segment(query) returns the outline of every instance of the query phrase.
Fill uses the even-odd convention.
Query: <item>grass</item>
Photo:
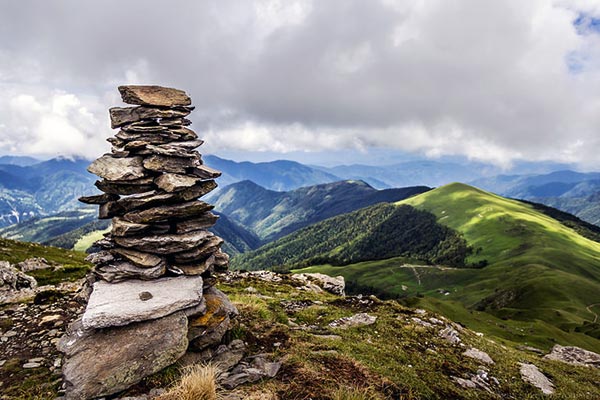
[[[73,250],[81,252],[84,252],[93,245],[93,243],[103,238],[105,233],[109,233],[111,229],[110,227],[103,230],[99,230],[88,233],[81,237],[74,245]]]
[[[402,201],[397,205],[410,205],[430,212],[437,216],[439,222],[462,233],[470,245],[477,249],[467,262],[475,263],[486,259],[490,265],[480,269],[457,269],[432,266],[405,266],[416,263],[400,258],[363,262],[343,266],[317,265],[295,272],[320,272],[332,275],[343,275],[351,287],[389,297],[411,299],[412,303],[437,311],[456,319],[469,326],[512,342],[530,343],[549,349],[554,343],[578,345],[594,351],[600,351],[600,327],[593,323],[595,316],[587,307],[600,302],[600,243],[584,238],[572,229],[537,211],[530,205],[500,197],[462,184],[451,184]]]
[[[167,392],[157,398],[157,400],[217,400],[217,387],[216,378],[219,373],[218,369],[214,366],[210,365],[193,365],[184,369],[182,375],[175,385],[170,388]]]

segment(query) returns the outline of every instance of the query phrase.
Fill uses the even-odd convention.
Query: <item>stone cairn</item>
[[[219,248],[224,241],[206,229],[217,223],[217,216],[211,213],[212,206],[197,199],[216,188],[215,180],[221,173],[203,165],[200,153],[194,150],[204,142],[188,127],[192,123],[186,118],[194,108],[188,95],[180,90],[155,86],[120,86],[119,90],[124,102],[136,106],[110,109],[111,125],[121,130],[109,140],[113,151],[94,161],[87,170],[103,178],[95,183],[104,194],[80,198],[83,203],[99,205],[99,219],[112,218],[112,231],[95,244],[100,250],[87,258],[96,266],[89,278],[91,291],[83,317],[72,324],[58,346],[65,355],[63,366],[66,399],[90,399],[117,393],[174,363],[188,351],[206,351],[220,343],[237,311],[224,294],[215,288],[214,271],[227,270],[228,256]]]

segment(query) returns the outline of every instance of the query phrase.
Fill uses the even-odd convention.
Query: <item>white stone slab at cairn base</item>
[[[82,319],[84,329],[95,329],[116,326],[122,326],[137,322],[160,318],[171,314],[177,311],[196,306],[202,301],[202,288],[203,282],[201,276],[179,276],[146,281],[138,280],[129,280],[118,283],[111,283],[100,281],[94,283],[92,293]]]

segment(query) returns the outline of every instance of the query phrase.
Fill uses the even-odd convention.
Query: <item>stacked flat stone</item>
[[[138,105],[138,107],[110,108],[111,126],[121,130],[108,141],[113,145],[111,154],[104,155],[92,163],[87,170],[103,178],[95,184],[105,194],[80,198],[82,202],[100,205],[99,219],[112,218],[112,231],[108,237],[97,244],[105,250],[91,257],[96,273],[101,279],[112,282],[133,278],[154,279],[169,273],[181,275],[199,275],[216,268],[227,268],[228,256],[220,250],[222,240],[206,230],[216,222],[217,218],[210,210],[214,207],[197,199],[217,187],[215,180],[221,173],[203,165],[201,156],[195,149],[203,143],[189,127],[191,122],[185,118],[192,111],[191,100],[183,91],[155,86],[120,86],[119,90],[125,103]]]
[[[216,188],[215,180],[221,173],[204,165],[200,154],[195,149],[203,143],[189,127],[188,116],[193,109],[190,98],[182,90],[153,86],[120,86],[119,90],[124,102],[136,107],[110,108],[111,127],[121,129],[109,140],[113,149],[92,163],[87,170],[103,178],[95,183],[104,194],[80,198],[83,203],[99,205],[99,219],[112,218],[112,231],[95,244],[101,249],[87,258],[95,265],[92,279],[93,285],[86,309],[81,319],[74,323],[58,346],[65,354],[63,370],[67,399],[95,398],[119,392],[178,360],[188,350],[201,351],[220,343],[229,326],[229,321],[237,312],[225,295],[214,287],[213,271],[227,269],[228,257],[220,248],[223,240],[207,230],[216,223],[217,216],[211,213],[212,206],[197,199]]]

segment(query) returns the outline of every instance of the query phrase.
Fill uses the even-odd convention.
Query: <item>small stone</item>
[[[457,344],[461,342],[458,332],[454,329],[449,326],[439,332],[439,336],[446,340],[447,341],[452,344]]]
[[[158,106],[170,107],[179,106],[187,106],[191,104],[191,99],[184,91],[176,89],[157,86],[128,85],[126,86],[119,86],[118,89],[124,102],[128,104]]]
[[[486,364],[494,364],[494,362],[490,356],[485,352],[475,348],[471,347],[464,352],[463,355],[467,356],[467,357],[475,359]]]
[[[144,168],[153,171],[180,174],[186,174],[187,170],[193,168],[200,166],[202,162],[200,158],[197,154],[190,154],[186,157],[182,157],[188,153],[179,153],[183,156],[174,156],[178,152],[173,152],[173,154],[167,155],[155,154],[148,157],[143,161]]]
[[[187,219],[183,221],[177,222],[175,226],[175,233],[180,234],[206,229],[213,226],[217,221],[219,217],[211,212],[206,212],[193,219]]]
[[[22,365],[22,368],[26,369],[30,369],[37,368],[41,367],[41,364],[37,362],[29,362]]]
[[[153,296],[150,292],[144,291],[145,292],[141,292],[139,295],[140,300],[145,301],[149,300],[153,298]]]
[[[154,178],[150,177],[127,181],[113,181],[101,180],[95,182],[95,186],[99,189],[107,193],[122,195],[129,195],[148,192],[152,190],[156,187],[154,184]]]
[[[329,325],[331,327],[345,329],[362,326],[371,325],[375,323],[377,319],[377,316],[372,316],[366,313],[360,313],[354,315],[350,317],[344,317],[331,322]]]
[[[218,178],[222,174],[221,172],[204,165],[201,166],[190,171],[190,175],[191,174],[198,177],[202,179],[213,179]]]

